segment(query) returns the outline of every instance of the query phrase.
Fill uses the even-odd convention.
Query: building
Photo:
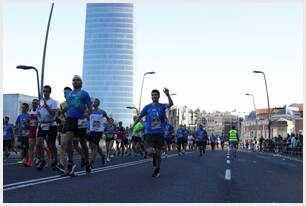
[[[25,103],[29,104],[29,108],[31,108],[33,99],[37,99],[37,97],[33,96],[26,95],[22,94],[3,94],[3,117],[7,116],[10,118],[10,122],[14,124],[15,124],[17,118],[20,113],[21,115],[21,106],[24,102]]]
[[[88,3],[86,10],[86,17],[83,64],[83,88],[88,91],[91,97],[99,98],[101,102],[101,108],[105,110],[109,115],[113,117],[115,121],[122,121],[125,126],[133,122],[132,115],[133,111],[125,108],[128,106],[133,106],[134,100],[134,87],[133,42],[133,4],[125,3]]]
[[[297,134],[303,134],[303,104],[293,104],[289,106],[280,107],[271,109],[271,137],[275,137],[279,135],[283,137],[287,137],[287,135],[292,133]],[[268,109],[257,109],[256,112],[252,111],[246,118],[244,124],[244,129],[243,136],[247,139],[251,139],[255,137],[257,132],[257,139],[261,137],[268,138]],[[257,125],[255,124],[257,119]]]

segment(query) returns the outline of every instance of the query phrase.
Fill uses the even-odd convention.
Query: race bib
[[[121,139],[117,139],[117,142],[120,143],[121,143],[122,140]]]
[[[50,124],[48,123],[41,123],[40,128],[41,126],[41,130],[46,131],[48,131],[50,126]]]
[[[78,128],[87,128],[87,123],[86,119],[78,119]]]
[[[37,126],[38,125],[38,121],[36,120],[31,120],[30,122],[30,126]]]
[[[103,132],[104,130],[102,115],[98,114],[94,114],[90,115],[90,131],[99,132]]]
[[[3,130],[3,136],[6,136],[7,135],[7,131],[5,130]]]
[[[161,121],[158,119],[153,119],[151,125],[152,130],[155,129],[160,129],[161,127]]]

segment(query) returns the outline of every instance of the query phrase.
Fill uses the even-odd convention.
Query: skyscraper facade
[[[121,121],[126,125],[132,123],[132,111],[125,108],[128,106],[133,106],[134,88],[133,90],[134,78],[133,51],[133,4],[125,3],[88,3],[86,10],[86,19],[83,64],[83,86],[89,93],[91,97],[99,98],[101,102],[101,108],[113,117],[115,121]]]

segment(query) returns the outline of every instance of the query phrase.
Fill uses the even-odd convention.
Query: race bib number
[[[38,125],[38,121],[36,120],[31,120],[30,122],[30,126],[37,126]]]
[[[158,119],[153,119],[151,124],[151,128],[154,129],[160,129],[161,127],[161,121]]]
[[[7,135],[7,131],[5,130],[3,130],[3,136],[6,136]]]
[[[28,136],[29,134],[29,130],[27,129],[23,129],[22,132],[22,136]]]
[[[102,115],[97,114],[93,114],[91,115],[90,116],[90,131],[99,132],[103,132],[104,130],[104,128],[102,118],[103,118]]]
[[[41,130],[46,131],[48,131],[50,126],[50,124],[48,123],[41,123],[40,128],[41,126]]]
[[[79,119],[78,122],[78,128],[87,128],[87,123],[86,119]]]

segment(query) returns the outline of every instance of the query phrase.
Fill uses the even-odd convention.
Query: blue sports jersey
[[[168,123],[166,123],[165,126],[165,138],[170,139],[174,138],[173,137],[173,133],[174,129],[172,125]]]
[[[184,137],[184,132],[185,132],[184,128],[178,128],[176,131],[176,138],[179,139],[183,139]]]
[[[27,124],[25,123],[30,121],[29,115],[27,114],[20,114],[17,118],[15,125],[19,127],[18,128],[18,137],[28,137],[29,135],[29,126],[25,125]]]
[[[3,127],[3,140],[12,140],[13,136],[13,124],[7,123],[9,124],[4,124]]]
[[[162,103],[155,104],[151,104],[153,103],[146,105],[143,109],[140,114],[142,116],[146,116],[146,119],[144,123],[145,133],[146,134],[157,134],[164,133],[165,119],[166,115],[165,111],[167,108],[167,104],[160,104]]]
[[[188,139],[188,134],[191,132],[187,129],[183,129],[184,131],[183,132],[184,136],[183,137],[184,139]]]
[[[199,142],[202,142],[207,141],[207,134],[206,130],[202,129],[200,129],[196,131],[196,137]]]
[[[210,135],[210,139],[211,143],[215,143],[216,141],[216,136],[212,135],[211,137]]]
[[[89,107],[91,107],[91,100],[89,94],[85,91],[83,90],[77,91],[74,90],[68,93],[66,97],[66,101],[67,109],[66,107],[67,112],[67,116],[73,118],[84,119],[83,114],[86,108],[86,106]]]

